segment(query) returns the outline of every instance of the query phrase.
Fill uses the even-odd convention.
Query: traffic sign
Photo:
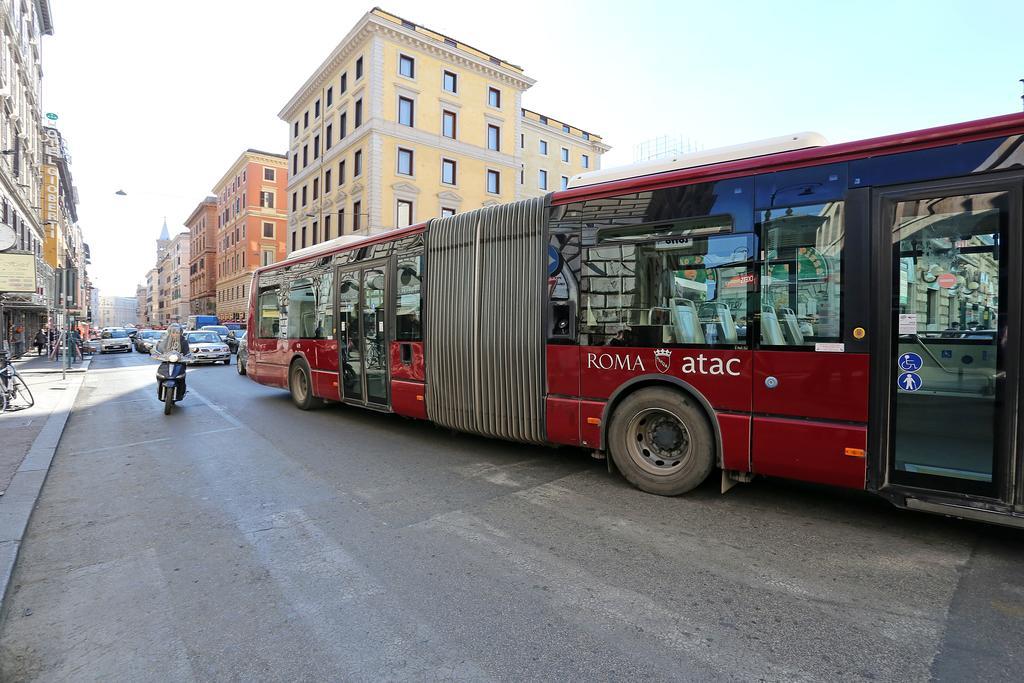
[[[915,392],[921,388],[923,384],[923,382],[920,376],[914,373],[908,372],[899,375],[897,382],[900,389],[909,392]]]

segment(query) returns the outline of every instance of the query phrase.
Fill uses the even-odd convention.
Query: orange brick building
[[[285,155],[249,149],[242,153],[215,187],[217,223],[215,244],[216,252],[216,314],[220,320],[244,322],[247,316],[247,303],[252,272],[256,267],[282,260],[286,253],[287,219],[286,192],[288,179]]]
[[[217,273],[216,249],[217,229],[217,197],[210,195],[199,204],[188,218],[185,224],[190,233],[190,313],[194,315],[216,315]]]

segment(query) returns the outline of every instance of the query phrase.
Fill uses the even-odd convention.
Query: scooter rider
[[[157,371],[158,386],[157,384],[158,398],[162,398],[160,390],[161,381],[169,376],[168,365],[168,357],[173,353],[181,359],[179,363],[184,363],[184,358],[190,353],[188,341],[179,324],[173,323],[167,327],[166,334],[157,342],[154,355],[162,361]],[[186,388],[185,373],[183,368],[181,379],[175,399],[180,400],[184,397]]]

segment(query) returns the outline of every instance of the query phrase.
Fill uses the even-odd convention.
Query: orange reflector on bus
[[[595,425],[599,425],[601,421],[600,418],[594,417],[588,417],[587,419],[587,423],[590,424]]]
[[[861,458],[866,457],[866,452],[864,449],[856,448],[845,448],[844,453],[848,456]]]
[[[424,396],[422,395],[417,395],[416,398],[417,401],[422,401],[424,400]]]

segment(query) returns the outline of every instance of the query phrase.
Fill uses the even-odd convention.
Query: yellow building
[[[521,114],[521,135],[519,143],[522,162],[520,181],[521,188],[520,197],[528,197],[542,195],[548,192],[565,189],[569,180],[573,175],[599,169],[601,155],[610,149],[600,137],[577,127],[524,108]]]
[[[278,114],[289,127],[288,178],[289,231],[287,249],[292,251],[348,233],[373,233],[471,209],[544,193],[526,181],[524,145],[541,131],[548,135],[540,116],[522,109],[522,94],[535,83],[521,68],[456,40],[376,8],[365,15]],[[599,168],[599,155],[608,149],[599,138],[574,127],[564,134],[560,124],[549,133],[553,146],[568,145],[572,163],[551,172],[582,168],[582,154],[587,154],[591,168]],[[543,160],[529,160],[530,168],[539,167]]]

